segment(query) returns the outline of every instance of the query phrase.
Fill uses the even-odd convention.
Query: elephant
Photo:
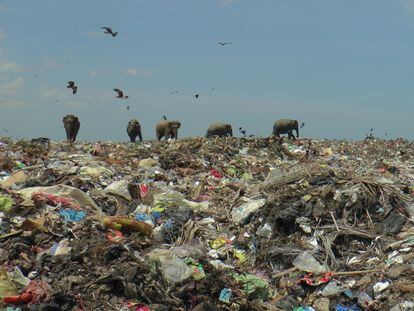
[[[141,126],[138,120],[134,119],[133,119],[131,120],[130,120],[127,127],[127,131],[128,135],[130,138],[131,142],[136,142],[136,137],[138,136],[141,143],[143,141],[141,129]]]
[[[299,138],[299,130],[298,121],[296,120],[286,119],[282,119],[276,121],[273,126],[273,135],[280,137],[280,134],[288,134],[288,138],[296,139],[292,132],[295,130],[297,135],[297,138]]]
[[[75,141],[80,127],[80,123],[78,118],[75,116],[71,114],[69,114],[65,116],[62,121],[64,123],[64,127],[66,132],[67,140],[73,142]]]
[[[181,124],[179,121],[175,121],[161,120],[156,126],[156,136],[159,142],[163,136],[167,141],[169,138],[178,139],[178,130],[181,126]]]
[[[211,124],[207,130],[206,137],[210,137],[214,136],[223,137],[229,136],[232,137],[233,135],[232,128],[231,124],[217,123],[219,122]]]

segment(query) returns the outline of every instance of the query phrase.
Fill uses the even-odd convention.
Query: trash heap
[[[197,138],[166,142],[124,143],[57,143],[44,138],[28,141],[16,141],[2,137],[0,144],[0,306],[3,310],[198,310],[393,310],[414,311],[414,144],[403,139],[385,141],[374,139],[359,142],[314,140],[283,141],[271,138],[223,138],[211,139]]]

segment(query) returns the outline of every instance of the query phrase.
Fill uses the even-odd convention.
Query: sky
[[[304,137],[346,139],[361,139],[374,127],[374,136],[392,138],[399,137],[414,138],[414,0],[134,0],[70,0],[0,0],[0,134],[20,138],[48,137],[55,140],[66,139],[61,118],[68,113],[77,115],[81,123],[78,140],[127,141],[126,127],[129,120],[135,118],[141,122],[144,139],[155,139],[155,124],[165,115],[172,120],[179,120],[183,124],[178,137],[203,136],[209,124],[217,121],[232,124],[234,133],[238,135],[238,127],[242,127],[251,135],[270,136],[274,121],[283,118],[296,119],[306,124],[300,134]],[[78,93],[74,95],[65,87],[68,80],[74,80],[78,86]],[[108,26],[120,33],[114,38],[103,33],[102,26]],[[120,88],[130,97],[126,100],[115,98],[114,88]],[[231,45],[222,46],[217,43],[230,41]]]

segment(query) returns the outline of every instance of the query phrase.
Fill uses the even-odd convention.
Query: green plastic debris
[[[255,275],[249,274],[241,275],[243,274],[235,274],[235,273],[231,276],[239,283],[243,284],[244,286],[243,291],[251,298],[259,298],[264,300],[268,299],[269,295],[269,293],[268,288],[269,284],[266,280],[262,279]]]
[[[8,212],[11,208],[13,205],[13,198],[8,195],[0,195],[0,211],[4,212]]]

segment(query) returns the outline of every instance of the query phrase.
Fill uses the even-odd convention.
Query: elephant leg
[[[139,134],[138,134],[140,142],[143,142],[142,134],[140,131]]]
[[[291,139],[295,140],[295,136],[293,134],[292,130],[289,130],[288,133],[288,138]]]

